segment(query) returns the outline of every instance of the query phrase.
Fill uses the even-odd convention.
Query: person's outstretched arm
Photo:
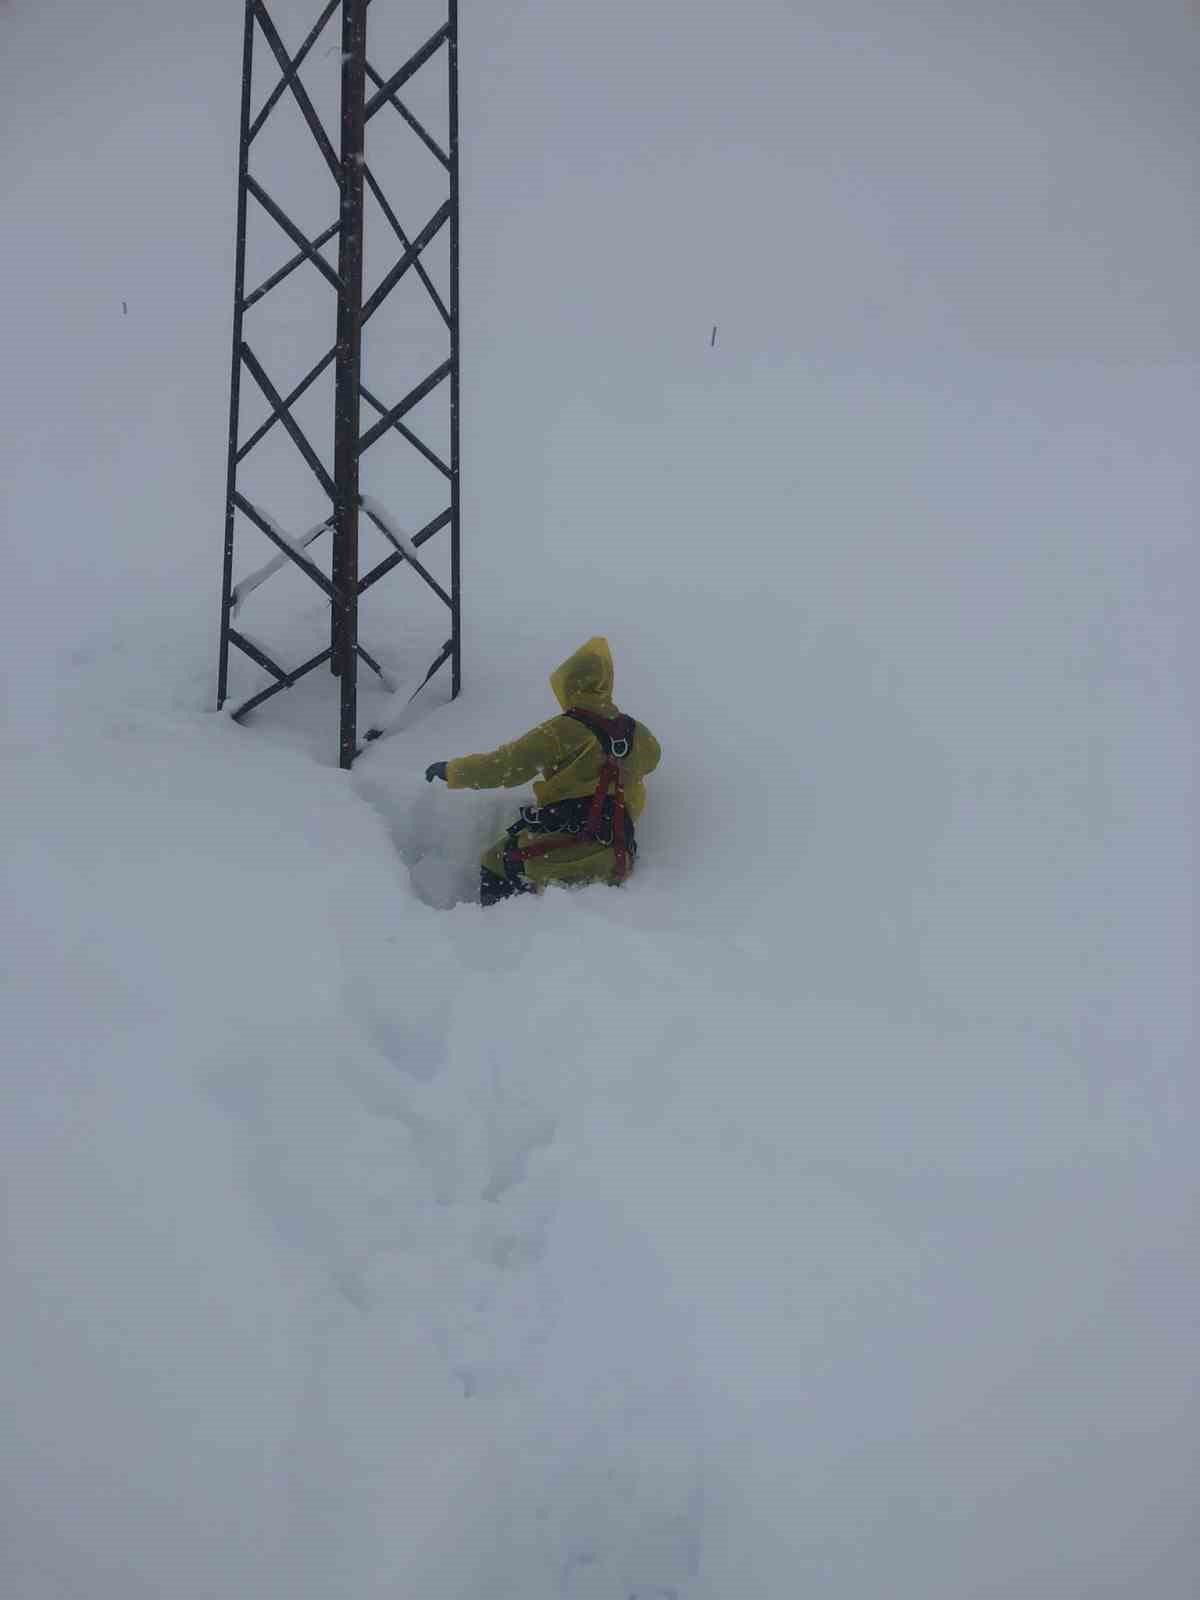
[[[516,741],[502,745],[492,752],[465,756],[445,762],[445,781],[450,789],[476,789],[509,788],[524,785],[537,775],[552,772],[568,762],[591,737],[585,729],[556,717],[536,727]]]

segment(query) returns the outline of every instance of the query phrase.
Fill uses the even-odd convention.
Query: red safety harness
[[[601,835],[610,788],[612,792],[612,845],[614,852],[614,878],[619,883],[629,874],[630,856],[626,834],[626,810],[621,762],[628,757],[632,747],[636,724],[634,719],[624,715],[610,719],[580,708],[568,708],[563,714],[587,726],[600,742],[606,758],[584,822],[578,831],[565,837],[556,837],[521,847],[514,846],[505,852],[506,864],[518,869],[527,861],[585,841],[598,840]]]

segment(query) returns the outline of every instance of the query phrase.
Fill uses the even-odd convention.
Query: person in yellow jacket
[[[481,857],[481,903],[487,906],[515,894],[537,891],[551,884],[617,883],[637,853],[633,824],[645,808],[645,777],[658,766],[662,750],[646,726],[622,715],[612,699],[614,672],[608,640],[595,636],[577,650],[551,675],[550,685],[563,712],[492,752],[433,763],[426,771],[427,782],[439,778],[451,789],[515,788],[542,774],[533,785],[535,805],[525,805],[511,827]],[[588,817],[607,768],[609,773],[602,815],[593,837],[586,834]],[[612,761],[618,762],[624,809],[625,851],[621,850],[620,825]]]

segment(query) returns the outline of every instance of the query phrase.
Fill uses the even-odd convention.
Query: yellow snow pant
[[[523,877],[539,891],[551,883],[574,885],[597,883],[611,883],[615,881],[615,853],[613,847],[589,841],[569,843],[544,855],[537,856],[524,863]],[[504,855],[513,842],[507,833],[486,850],[480,859],[481,868],[501,878],[507,877]],[[569,836],[521,832],[516,842],[520,848]]]

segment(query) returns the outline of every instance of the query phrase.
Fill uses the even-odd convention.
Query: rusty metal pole
[[[458,92],[458,0],[449,0],[448,28],[449,176],[451,210],[450,221],[450,334],[451,352],[450,399],[451,535],[451,574],[452,620],[451,645],[452,699],[460,693],[462,677],[461,642],[460,382],[460,295],[459,97]]]
[[[331,576],[334,591],[331,636],[331,667],[340,680],[339,765],[346,770],[352,765],[357,745],[357,622],[359,573],[358,536],[363,253],[363,163],[367,0],[342,0],[341,179],[335,391],[334,466],[334,531]]]
[[[217,697],[217,710],[223,707],[228,689],[229,635],[231,618],[235,504],[242,335],[244,307],[247,219],[247,183],[249,156],[249,136],[253,67],[254,17],[252,0],[247,0],[244,29],[242,90],[240,120],[238,189],[235,247],[235,274],[230,417],[227,468],[226,506]]]

